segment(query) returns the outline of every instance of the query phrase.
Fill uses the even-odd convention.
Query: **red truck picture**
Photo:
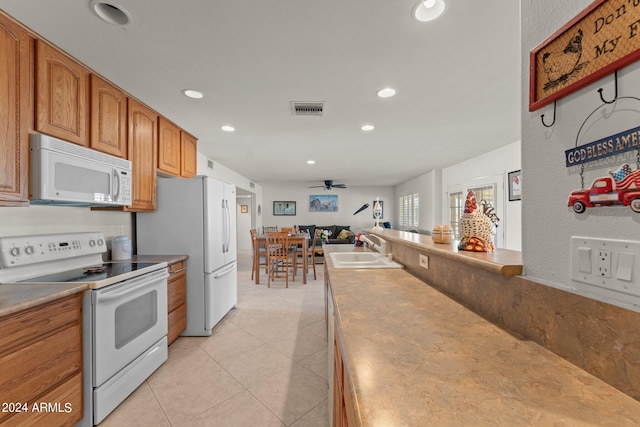
[[[629,206],[635,212],[640,213],[640,169],[632,170],[628,164],[624,164],[616,172],[609,172],[610,176],[603,177],[595,179],[591,187],[587,189],[573,191],[569,197],[568,206],[571,206],[576,213],[584,213],[587,207],[608,206],[616,205]]]

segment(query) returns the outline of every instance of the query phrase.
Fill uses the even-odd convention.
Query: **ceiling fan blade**
[[[320,186],[311,186],[307,188],[324,188],[326,187],[322,185]]]
[[[347,188],[346,184],[334,184],[333,187],[336,188]]]

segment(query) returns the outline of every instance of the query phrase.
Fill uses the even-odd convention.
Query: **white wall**
[[[546,120],[552,118],[553,104],[532,112],[528,112],[528,96],[522,96],[522,168],[524,181],[523,190],[523,255],[525,275],[534,280],[556,287],[637,310],[628,297],[605,294],[598,288],[572,281],[570,277],[570,252],[571,236],[579,236],[633,240],[640,240],[640,215],[631,211],[628,207],[601,207],[589,209],[581,215],[575,213],[567,205],[569,193],[581,187],[579,169],[565,168],[564,151],[574,147],[580,127],[587,117],[602,104],[597,91],[602,86],[606,97],[613,97],[613,75],[609,75],[590,85],[558,100],[555,126],[548,129],[541,124],[540,115],[544,112]],[[541,0],[521,2],[522,28],[522,94],[528,94],[529,52],[593,2],[590,0]],[[580,145],[638,126],[640,118],[640,102],[635,102],[614,115],[596,113],[597,120],[590,121],[586,126],[587,132],[580,136]],[[619,70],[618,90],[620,96],[640,97],[640,64],[637,62]],[[611,158],[601,164],[585,168],[585,186],[589,187],[594,178],[607,175],[608,171],[616,169],[626,161],[635,169],[635,151],[625,158]],[[632,286],[638,287],[640,272],[635,272]],[[585,60],[592,56],[592,52],[584,52]]]
[[[27,207],[0,207],[0,236],[9,236],[77,232],[102,232],[108,240],[114,236],[121,234],[133,239],[132,214],[118,211],[98,211],[83,207],[41,206],[35,205]]]
[[[345,189],[334,189],[332,194],[338,195],[338,212],[309,212],[309,195],[326,194],[322,188],[308,188],[308,184],[284,182],[263,183],[263,223],[267,226],[277,225],[279,227],[297,225],[351,225],[351,230],[370,229],[375,223],[372,212],[374,200],[378,197],[384,202],[384,209],[382,221],[390,221],[394,226],[396,213],[395,208],[393,187],[389,186],[384,187],[350,186]],[[273,216],[273,201],[296,201],[296,216]],[[367,209],[354,216],[354,212],[366,203],[370,204]]]
[[[470,187],[493,181],[501,182],[502,186],[497,192],[496,206],[498,215],[501,219],[497,230],[503,234],[499,247],[520,251],[522,243],[522,218],[521,201],[508,201],[508,188],[507,173],[521,169],[521,144],[519,140],[492,151],[446,168],[442,170],[441,216],[443,224],[448,222],[448,191],[465,191]]]
[[[433,225],[441,223],[441,200],[439,196],[441,193],[440,189],[441,187],[442,173],[438,170],[433,170],[424,174],[404,182],[398,185],[394,188],[394,204],[398,205],[400,196],[408,194],[419,194],[419,222],[418,231],[425,232],[431,232]],[[393,228],[398,229],[416,229],[416,227],[400,227],[399,224],[394,224]]]
[[[248,195],[246,196],[237,196],[236,199],[237,234],[237,252],[240,254],[251,254],[252,250],[251,239],[249,231],[252,227],[252,215],[250,210],[246,213],[241,213],[241,206],[245,205],[251,207],[252,197]]]

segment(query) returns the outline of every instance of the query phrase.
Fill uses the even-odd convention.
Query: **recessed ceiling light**
[[[394,96],[396,93],[395,89],[387,87],[382,89],[377,92],[377,95],[382,98],[386,98]]]
[[[413,14],[416,20],[423,22],[431,21],[437,18],[443,14],[445,10],[445,2],[442,0],[420,0],[416,5],[413,10]]]
[[[235,128],[233,126],[229,125],[223,125],[222,127],[221,125],[221,130],[225,131],[226,132],[234,132],[235,130]]]
[[[133,20],[132,15],[125,9],[114,1],[95,0],[91,0],[90,5],[91,8],[96,15],[106,22],[114,25],[123,26],[128,26]]]
[[[184,95],[190,98],[195,99],[200,99],[204,98],[204,94],[203,93],[196,90],[188,89],[184,89],[182,92]]]
[[[370,124],[366,124],[361,127],[361,130],[366,131],[370,131],[374,129],[375,128],[374,125]]]
[[[315,160],[307,160],[307,164],[311,165],[315,164]]]

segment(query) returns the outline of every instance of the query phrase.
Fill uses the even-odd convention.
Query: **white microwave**
[[[75,206],[126,206],[131,204],[131,162],[127,160],[96,151],[43,134],[33,133],[30,137],[30,202],[36,204],[68,205]]]

